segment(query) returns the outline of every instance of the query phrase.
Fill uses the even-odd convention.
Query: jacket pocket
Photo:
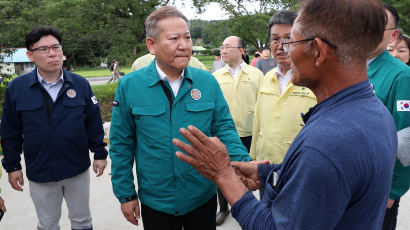
[[[169,117],[166,117],[166,109],[165,105],[147,105],[145,106],[137,106],[132,108],[132,113],[136,126],[137,132],[147,137],[152,138],[160,138],[161,135],[169,134],[168,130],[170,124]]]
[[[215,109],[215,103],[213,102],[196,102],[194,103],[188,103],[184,106],[186,106],[187,113],[185,117],[185,124],[188,125],[193,125],[209,135],[209,131],[212,125],[213,117],[213,113]]]
[[[215,109],[215,103],[213,102],[196,102],[194,103],[187,103],[186,106],[187,111],[192,112],[199,112],[208,110],[212,110]]]
[[[39,102],[22,103],[24,104],[20,103],[16,104],[16,109],[17,113],[21,116],[21,121],[23,125],[23,132],[26,138],[31,134],[36,133],[36,129],[38,130],[41,126],[42,122],[40,122],[45,115],[46,117],[45,110],[43,110],[43,105],[41,101],[37,101]]]
[[[132,110],[132,114],[138,116],[157,116],[162,114],[165,113],[165,106],[163,105],[146,105],[148,106],[143,106],[133,107]]]
[[[85,101],[80,99],[79,97],[78,99],[74,99],[66,100],[63,99],[63,102],[64,106],[70,107],[85,106],[86,104],[86,102]]]
[[[42,103],[31,103],[29,104],[20,104],[16,105],[16,110],[19,111],[32,111],[40,109],[42,107]]]

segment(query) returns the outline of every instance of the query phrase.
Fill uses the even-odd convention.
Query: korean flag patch
[[[397,111],[405,111],[410,112],[410,100],[397,100]]]
[[[94,96],[92,97],[91,98],[91,99],[93,103],[93,104],[97,104],[98,102],[96,97]]]

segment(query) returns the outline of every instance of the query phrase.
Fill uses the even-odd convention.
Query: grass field
[[[90,67],[80,67],[73,71],[70,71],[74,73],[75,73],[87,78],[88,77],[94,77],[107,76],[111,76],[111,71],[107,68],[103,69],[99,67],[92,68]],[[125,73],[126,74],[130,72],[131,66],[132,65],[121,66],[120,64],[120,71]]]
[[[87,78],[88,77],[93,77],[108,76],[112,75],[108,68],[103,69],[99,67],[93,67],[95,68],[89,67],[78,67],[78,68],[71,72],[75,73]],[[205,64],[208,70],[211,70],[214,59],[215,58],[211,55],[212,56],[195,56],[204,64]],[[130,72],[131,70],[131,63],[130,65],[120,66],[120,71],[125,73],[126,74]]]

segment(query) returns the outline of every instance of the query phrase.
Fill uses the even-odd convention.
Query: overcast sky
[[[197,14],[193,8],[192,1],[193,0],[185,0],[185,5],[182,4],[180,0],[176,0],[175,3],[175,7],[176,7],[190,20],[194,19],[209,20],[209,21],[214,20],[228,19],[228,16],[224,14],[224,13],[217,4],[211,4],[206,7],[206,11],[205,12],[201,14]]]

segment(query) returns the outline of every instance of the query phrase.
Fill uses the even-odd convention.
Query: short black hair
[[[399,24],[399,20],[400,18],[398,13],[396,9],[392,5],[388,4],[384,4],[384,8],[389,11],[392,15],[394,19],[394,26],[397,30]]]
[[[41,27],[37,27],[33,28],[30,32],[28,32],[25,38],[25,45],[28,51],[29,50],[30,50],[32,45],[37,42],[43,37],[49,35],[50,35],[56,38],[59,42],[61,45],[62,40],[61,33],[50,26],[39,26]]]
[[[266,50],[266,49],[270,51],[270,47],[267,45],[266,45],[262,47],[261,51]]]
[[[220,56],[220,51],[216,51],[214,54],[214,56]]]

